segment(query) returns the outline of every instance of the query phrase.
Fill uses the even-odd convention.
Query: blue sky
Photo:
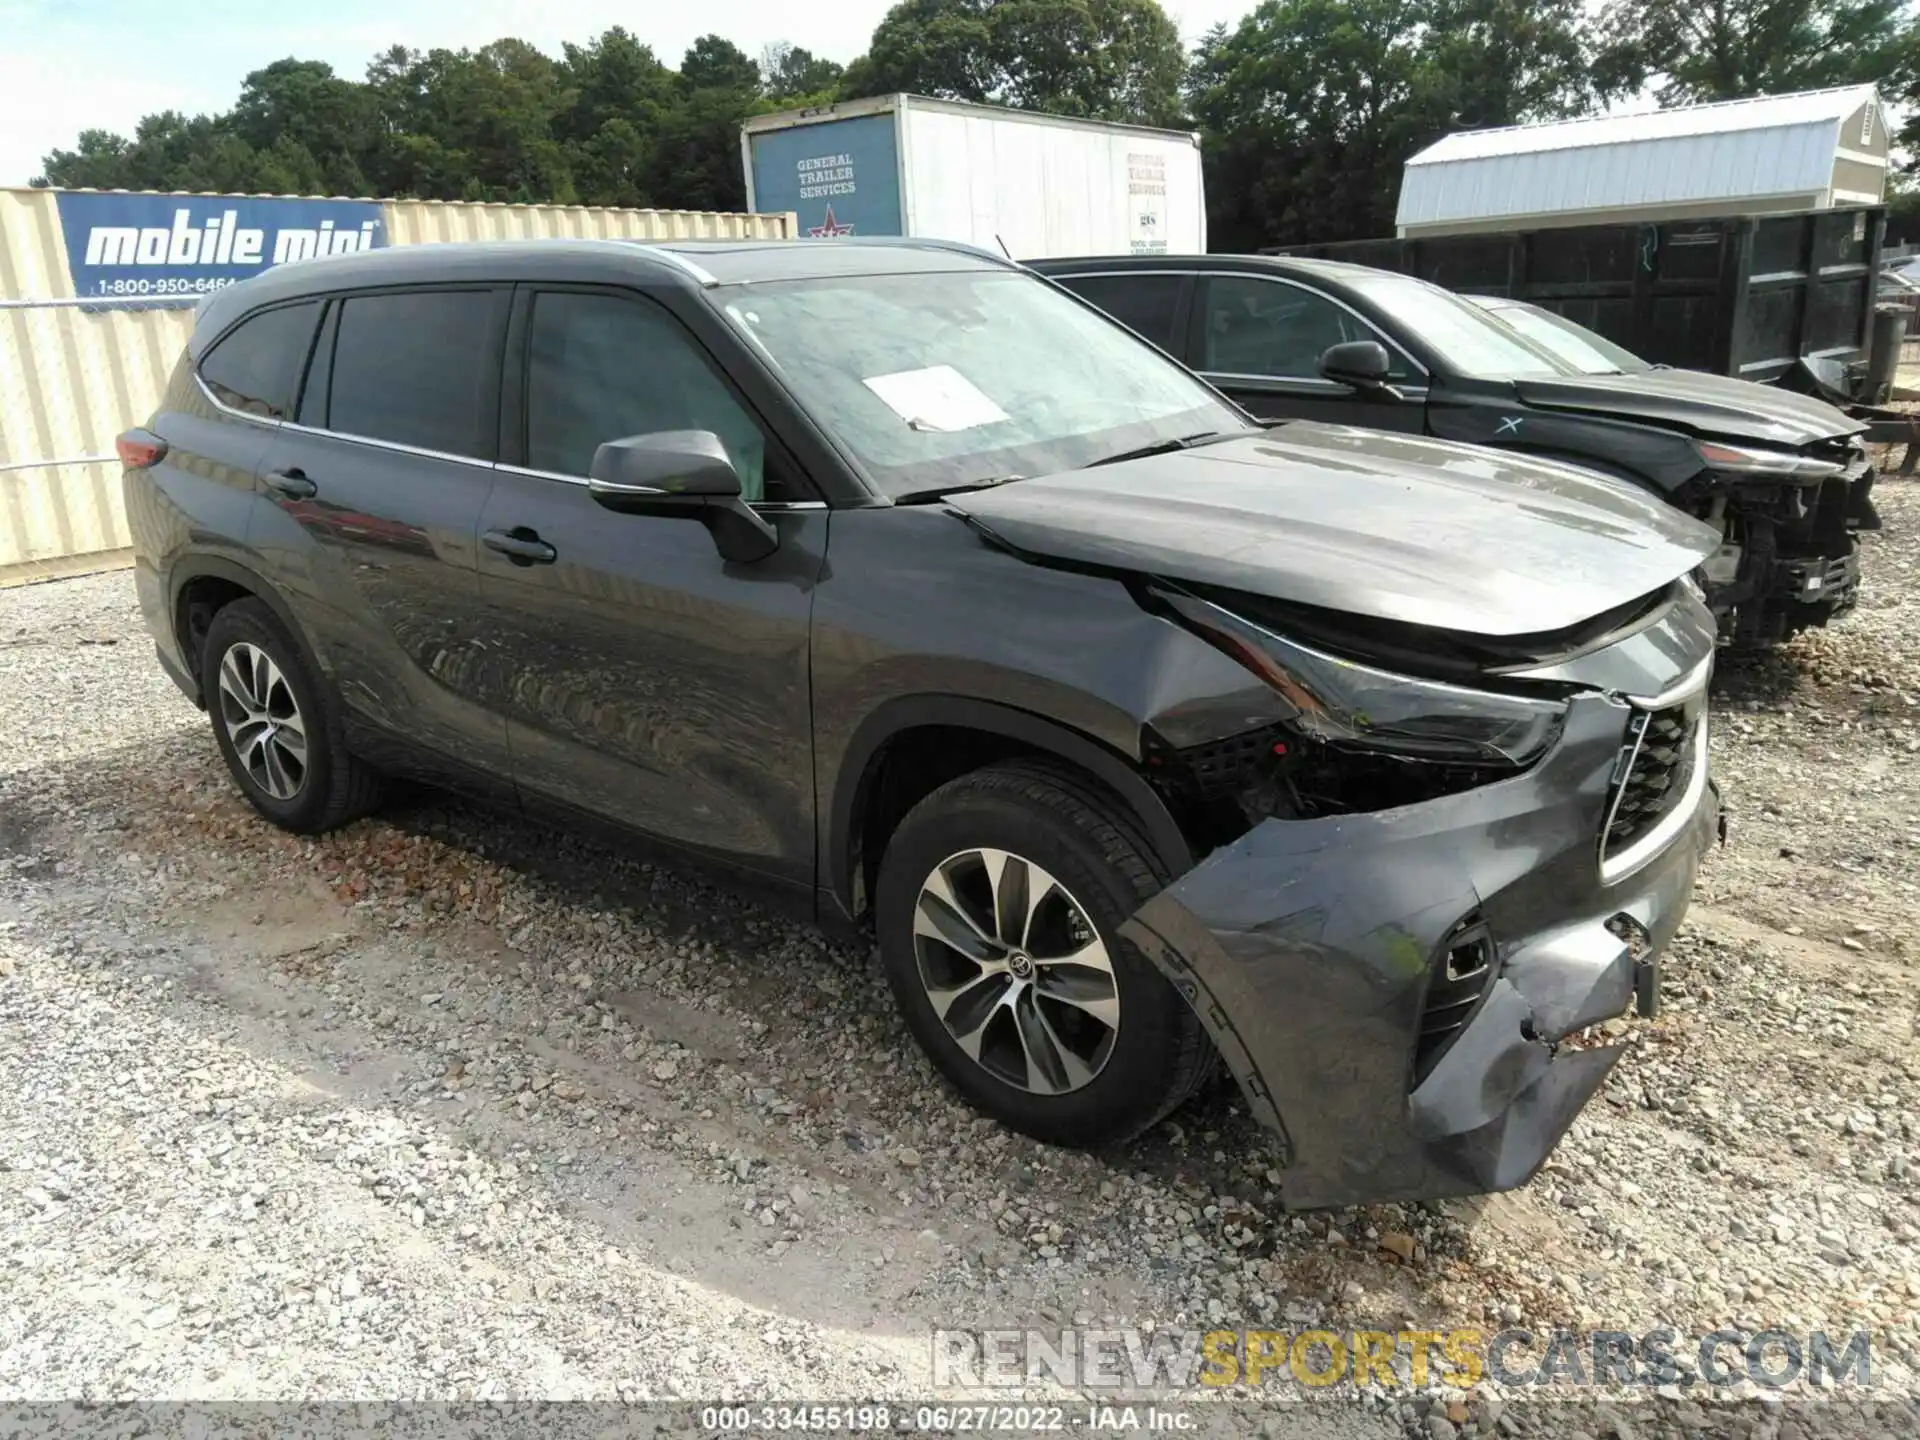
[[[25,185],[48,149],[70,148],[81,129],[95,127],[129,133],[140,115],[165,108],[213,112],[230,106],[246,73],[289,54],[326,60],[342,73],[359,79],[370,56],[390,45],[464,47],[512,34],[557,55],[561,41],[582,41],[616,23],[627,27],[672,65],[697,35],[717,31],[756,56],[763,44],[783,39],[843,62],[860,53],[890,0],[837,0],[829,6],[796,6],[789,0],[712,0],[656,7],[627,0],[326,0],[321,4],[277,4],[264,0],[0,0],[0,185]],[[1238,18],[1254,0],[1162,0],[1190,40],[1219,20]]]

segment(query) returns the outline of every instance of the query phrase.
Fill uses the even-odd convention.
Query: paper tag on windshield
[[[1008,420],[1006,413],[967,378],[948,364],[866,378],[863,383],[910,425],[918,429],[945,432],[959,431]]]

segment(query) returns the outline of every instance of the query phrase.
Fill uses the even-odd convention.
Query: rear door
[[[508,455],[481,520],[480,570],[491,632],[514,657],[487,701],[504,712],[523,804],[557,819],[597,816],[751,872],[811,886],[814,848],[809,633],[813,592],[825,558],[828,513],[789,455],[691,331],[660,302],[626,290],[523,286],[509,346],[503,447]],[[599,444],[637,434],[688,428],[718,433],[741,475],[744,496],[779,531],[779,549],[753,565],[728,563],[698,520],[610,512],[593,501],[584,482]]]
[[[1310,419],[1419,433],[1425,430],[1425,376],[1384,334],[1336,298],[1291,279],[1247,273],[1217,273],[1202,275],[1191,309],[1185,361],[1254,415],[1265,420]],[[1358,390],[1320,375],[1319,358],[1333,345],[1362,340],[1375,340],[1387,347],[1390,380],[1402,398]]]
[[[499,370],[512,288],[466,285],[350,294],[329,300],[294,419],[278,428],[261,462],[260,481],[268,504],[259,510],[249,540],[278,577],[346,705],[350,741],[370,759],[463,787],[512,793],[503,720],[480,700],[494,686],[484,676],[504,659],[483,626],[475,552],[479,518],[493,483],[497,443]]]

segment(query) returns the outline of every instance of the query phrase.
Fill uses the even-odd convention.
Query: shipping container
[[[825,239],[849,236],[912,236],[968,243],[1022,260],[1092,253],[1195,253],[1206,249],[1206,220],[1197,134],[1053,116],[900,94],[752,118],[742,126],[741,147],[750,210],[796,213],[799,235]]]
[[[779,239],[793,235],[793,216],[404,200],[0,188],[0,584],[120,563],[129,541],[113,437],[149,416],[192,328],[197,297],[284,261],[387,245],[540,238]]]
[[[1595,331],[1651,362],[1763,382],[1801,383],[1808,363],[1862,382],[1872,338],[1876,283],[1885,226],[1883,207],[1861,207],[1790,214],[1335,243],[1271,249],[1267,252],[1330,259],[1409,273],[1454,291],[1525,298]]]

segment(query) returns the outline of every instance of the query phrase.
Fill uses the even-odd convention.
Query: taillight
[[[164,442],[144,432],[126,432],[116,438],[116,451],[125,468],[137,470],[152,467],[165,455],[167,447]]]

